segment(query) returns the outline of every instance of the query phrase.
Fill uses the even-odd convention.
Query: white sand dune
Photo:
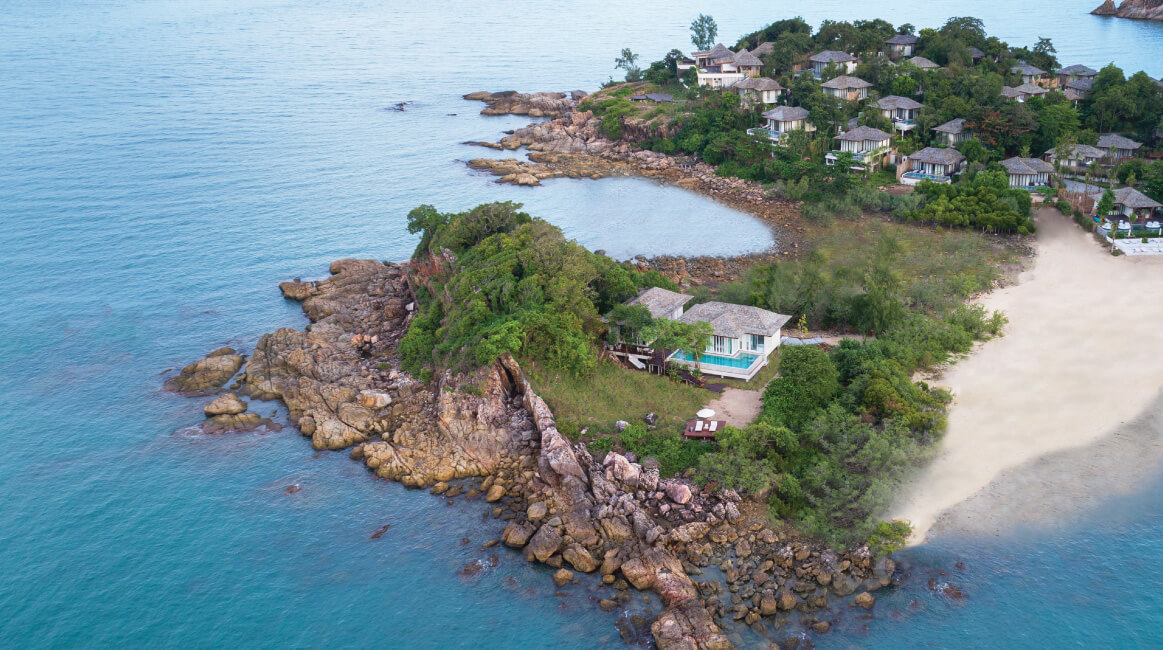
[[[948,430],[937,457],[922,473],[889,515],[913,522],[915,540],[921,541],[939,515],[981,491],[1003,472],[1059,451],[1091,444],[1137,417],[1163,390],[1163,257],[1112,257],[1056,210],[1038,212],[1037,256],[1033,268],[1022,274],[1018,284],[988,295],[982,302],[987,308],[1001,310],[1010,318],[1004,335],[981,346],[971,356],[955,365],[940,382],[955,392]],[[1004,511],[1016,519],[1036,509],[1061,482],[1044,481],[1008,492],[1011,502]],[[954,526],[973,528],[969,522],[952,522]]]

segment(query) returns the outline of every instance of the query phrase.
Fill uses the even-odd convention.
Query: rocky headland
[[[1116,7],[1114,0],[1105,0],[1102,5],[1090,12],[1095,15],[1110,16],[1133,19],[1150,20],[1163,20],[1163,0],[1124,0]]]
[[[520,93],[516,91],[501,91],[497,92],[477,91],[463,96],[465,100],[484,101],[487,105],[480,113],[484,115],[526,115],[532,117],[554,117],[571,111],[588,95],[584,91],[575,90],[569,93],[554,92]]]
[[[511,357],[469,373],[445,373],[424,384],[397,369],[396,348],[414,312],[412,287],[428,281],[450,260],[435,258],[406,264],[346,259],[331,264],[331,277],[317,281],[290,281],[280,285],[284,295],[300,301],[311,322],[305,330],[281,329],[263,336],[228,392],[205,407],[209,418],[244,414],[242,398],[283,401],[301,432],[316,449],[345,450],[378,476],[443,496],[484,500],[493,518],[507,522],[500,543],[520,551],[526,559],[558,569],[552,579],[561,588],[576,580],[574,572],[600,574],[605,594],[598,606],[610,612],[629,600],[628,588],[655,591],[666,609],[647,624],[659,648],[710,649],[732,647],[739,640],[723,630],[743,624],[770,638],[789,621],[826,633],[845,607],[873,608],[873,592],[892,583],[895,569],[891,559],[874,559],[866,546],[839,552],[801,538],[772,524],[763,505],[744,501],[736,493],[664,478],[632,457],[612,452],[599,460],[558,432],[553,415]],[[171,384],[197,388],[201,394],[221,389],[235,374],[222,358],[236,353],[220,351],[187,367]],[[709,567],[723,579],[693,580]]]

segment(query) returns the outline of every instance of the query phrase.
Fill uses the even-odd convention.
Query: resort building
[[[914,185],[924,180],[945,184],[951,183],[954,176],[959,174],[963,171],[966,160],[965,156],[955,149],[928,147],[916,152],[906,157],[900,166],[903,171],[900,177],[900,182],[905,185]]]
[[[1084,79],[1089,81],[1092,85],[1094,79],[1098,73],[1096,70],[1083,65],[1071,65],[1058,70],[1056,74],[1056,82],[1060,88],[1066,87],[1069,83]]]
[[[1093,146],[1084,144],[1077,144],[1064,151],[1060,158],[1057,149],[1051,149],[1045,153],[1044,159],[1052,164],[1056,164],[1072,173],[1082,173],[1092,165],[1105,157],[1107,153],[1103,150]]]
[[[1001,96],[1023,103],[1031,97],[1042,96],[1049,92],[1040,86],[1029,83],[1024,83],[1016,87],[1004,86],[1001,91]]]
[[[953,147],[973,136],[965,127],[966,121],[964,118],[957,118],[931,129],[938,133],[938,139],[948,146]]]
[[[630,101],[648,101],[658,103],[669,102],[673,102],[673,95],[662,93],[647,93],[645,94],[629,96]]]
[[[748,77],[759,77],[763,64],[759,58],[745,49],[742,49],[735,55],[733,63],[737,71]]]
[[[1133,157],[1142,144],[1118,134],[1112,133],[1108,133],[1099,135],[1097,146],[1106,152],[1105,161],[1108,164],[1115,164],[1127,158]]]
[[[766,137],[777,143],[781,141],[789,132],[800,130],[811,132],[815,131],[815,127],[806,121],[809,115],[808,110],[801,107],[782,106],[762,113],[766,121],[765,127],[749,129],[748,133],[753,135]]]
[[[693,306],[677,319],[685,323],[706,322],[711,324],[713,332],[702,355],[697,359],[683,350],[673,352],[667,360],[697,368],[707,374],[749,380],[762,368],[768,364],[768,357],[780,344],[782,328],[792,317],[749,306],[718,302],[707,302]]]
[[[981,59],[985,58],[985,53],[980,49],[976,47],[971,46],[969,49],[974,63],[981,60]]]
[[[842,153],[852,154],[855,159],[852,169],[859,171],[874,171],[884,164],[885,160],[892,154],[891,135],[881,130],[865,126],[859,126],[835,137],[840,143],[839,149],[825,154],[826,165],[834,165]]]
[[[707,374],[749,380],[762,368],[768,364],[768,357],[780,344],[782,328],[792,317],[749,306],[718,302],[711,302],[695,305],[684,313],[684,307],[693,297],[661,288],[650,288],[624,304],[645,306],[653,318],[675,320],[686,323],[707,322],[713,327],[702,354],[695,356],[685,351],[655,350],[651,348],[652,341],[629,341],[605,347],[614,355],[624,359],[635,368],[661,373],[667,361],[698,369]],[[617,328],[619,324],[610,323],[611,329]]]
[[[883,116],[891,121],[896,131],[901,132],[906,132],[915,128],[918,112],[924,105],[912,99],[900,96],[890,95],[878,100],[877,105],[880,109]]]
[[[902,57],[912,56],[914,52],[918,37],[911,34],[897,34],[885,41],[890,58],[895,59]]]
[[[1023,84],[1035,84],[1045,80],[1047,72],[1041,69],[1023,62],[1011,67],[1011,72],[1020,76]]]
[[[1030,190],[1035,188],[1048,186],[1055,167],[1042,159],[1014,157],[1000,162],[1008,173],[1010,187]]]
[[[848,74],[853,72],[857,66],[858,62],[857,58],[850,54],[843,52],[831,50],[826,50],[810,56],[808,60],[810,64],[812,72],[819,79],[831,64],[835,66],[844,74]]]
[[[747,77],[730,86],[729,90],[738,94],[745,101],[751,103],[759,103],[767,105],[778,104],[785,90],[777,81],[766,77]]]
[[[768,41],[758,45],[752,50],[752,54],[758,57],[770,55],[774,53],[774,42]]]
[[[693,56],[698,69],[697,78],[697,83],[700,87],[721,88],[726,88],[747,77],[759,76],[762,64],[758,58],[743,49],[737,54],[720,43],[709,51],[703,52],[694,52]]]
[[[1118,221],[1117,228],[1120,235],[1128,235],[1145,231],[1151,234],[1161,234],[1161,223],[1155,218],[1162,205],[1132,187],[1125,187],[1112,191],[1114,198],[1114,207],[1109,213],[1102,215],[1093,214],[1096,218],[1100,217],[1104,220],[1099,226],[1109,237],[1113,222]],[[1092,212],[1096,212],[1105,190],[1100,190],[1090,195],[1094,202]]]
[[[824,94],[850,101],[861,101],[867,98],[872,84],[856,77],[842,75],[823,83],[822,87]]]
[[[925,70],[939,69],[941,66],[931,60],[921,56],[916,56],[908,59],[908,62],[920,69]]]

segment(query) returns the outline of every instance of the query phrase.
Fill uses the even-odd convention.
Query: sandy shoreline
[[[889,514],[913,522],[915,539],[921,541],[941,514],[943,527],[993,532],[1002,512],[1009,521],[1028,520],[1047,510],[1043,504],[1062,495],[1061,481],[1037,481],[1018,490],[994,489],[992,502],[999,513],[989,517],[973,517],[973,509],[948,510],[978,494],[1004,472],[1061,451],[1093,444],[1142,414],[1163,390],[1163,257],[1115,258],[1105,253],[1090,237],[1053,209],[1038,212],[1037,257],[1033,267],[1021,275],[1019,284],[987,295],[981,302],[989,309],[1003,310],[1010,320],[1003,337],[990,341],[955,366],[939,381],[955,392],[948,430],[937,457],[916,479]],[[996,499],[1009,495],[1004,507]]]

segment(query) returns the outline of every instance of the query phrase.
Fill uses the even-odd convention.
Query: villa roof
[[[635,95],[630,97],[630,101],[642,101],[647,100],[655,102],[669,102],[673,101],[673,95],[662,93],[648,93],[641,95]]]
[[[1083,96],[1080,92],[1072,88],[1068,87],[1063,91],[1064,96],[1071,102],[1082,100]]]
[[[1011,67],[1011,71],[1018,74],[1034,76],[1045,74],[1045,71],[1027,63],[1020,63]]]
[[[1135,189],[1130,187],[1124,187],[1113,191],[1115,204],[1124,206],[1133,209],[1153,209],[1163,207],[1163,205],[1157,202]],[[1100,190],[1091,195],[1096,201],[1100,199],[1106,190]]]
[[[728,59],[734,60],[735,53],[733,52],[721,43],[719,43],[706,53],[706,57],[713,60]]]
[[[907,60],[916,67],[923,69],[933,69],[941,67],[938,64],[927,58],[920,56],[915,56]]]
[[[911,161],[945,165],[955,165],[967,159],[963,154],[955,149],[947,148],[926,147],[908,156]]]
[[[899,96],[891,95],[882,98],[877,101],[878,106],[882,109],[886,110],[899,109],[918,109],[923,108],[923,104],[912,99]]]
[[[1001,91],[1001,95],[1013,99],[1025,95],[1040,95],[1045,94],[1049,91],[1039,86],[1028,83],[1024,83],[1016,87],[1004,86]]]
[[[1134,150],[1140,148],[1142,144],[1118,134],[1112,133],[1099,135],[1098,142],[1098,147],[1106,149],[1114,148],[1121,149]]]
[[[918,42],[918,37],[911,34],[898,34],[886,40],[886,44],[895,45],[910,45]]]
[[[805,119],[809,116],[809,111],[801,107],[781,106],[762,113],[763,118],[781,122],[788,122]]]
[[[760,59],[749,52],[745,48],[734,56],[734,63],[738,66],[762,66],[763,64]]]
[[[1051,173],[1055,170],[1052,165],[1040,159],[1034,158],[1027,158],[1015,157],[1001,161],[1001,165],[1006,169],[1009,174],[1026,175],[1033,175],[1045,173]]]
[[[840,134],[836,138],[837,140],[850,141],[881,141],[891,139],[891,134],[885,132],[875,128],[866,126],[859,126],[855,128]]]
[[[778,82],[773,79],[765,77],[747,77],[733,84],[730,88],[744,90],[771,91],[785,90]]]
[[[969,50],[973,58],[976,59],[984,58],[985,54],[982,50],[976,47],[970,46]]]
[[[1095,79],[1088,77],[1080,77],[1065,84],[1065,88],[1083,92],[1089,92],[1093,87]]]
[[[1072,159],[1093,158],[1100,158],[1106,155],[1106,152],[1096,147],[1085,144],[1074,144],[1070,149],[1068,157]],[[1056,149],[1052,149],[1046,152],[1046,155],[1056,156]]]
[[[832,50],[825,50],[809,57],[809,61],[817,63],[841,63],[854,61],[858,60],[853,55],[843,52]]]
[[[959,134],[963,131],[966,120],[965,118],[957,118],[933,128],[932,130],[944,133],[948,133],[954,135]]]
[[[831,89],[838,89],[867,88],[872,86],[872,84],[857,77],[841,75],[823,83],[821,87]]]
[[[657,287],[652,287],[642,292],[638,296],[627,301],[625,305],[640,305],[647,308],[653,318],[669,317],[675,310],[681,308],[694,297]]]
[[[1097,75],[1097,71],[1085,65],[1071,65],[1058,70],[1057,74],[1062,75],[1073,75],[1081,77],[1093,77]]]
[[[685,323],[706,322],[711,324],[715,335],[733,338],[742,338],[744,334],[757,334],[767,336],[774,336],[782,326],[790,320],[791,316],[779,314],[751,306],[712,301],[691,306],[678,320]]]
[[[768,41],[758,45],[751,51],[753,55],[760,56],[774,53],[774,42]]]

